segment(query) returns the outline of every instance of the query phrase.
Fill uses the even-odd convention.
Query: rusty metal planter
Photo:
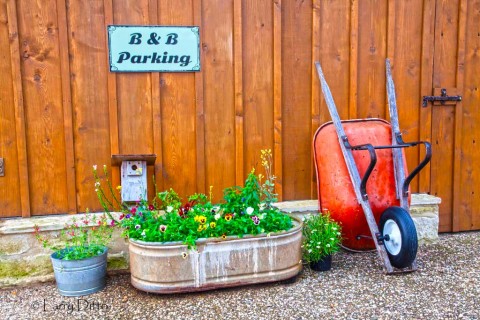
[[[198,251],[187,250],[187,246],[179,242],[158,243],[146,242],[131,239],[129,244],[131,280],[134,287],[144,291],[158,293],[192,292],[227,287],[282,280],[294,277],[301,271],[302,266],[301,262],[302,222],[297,218],[292,217],[294,225],[289,231],[269,235],[247,236],[242,238],[234,237],[228,237],[224,240],[216,238],[199,239],[196,243]],[[183,253],[189,253],[184,259]]]

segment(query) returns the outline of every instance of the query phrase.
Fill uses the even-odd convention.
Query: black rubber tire
[[[410,266],[415,259],[418,247],[418,242],[415,224],[407,211],[400,207],[393,206],[386,209],[382,214],[380,220],[380,232],[384,237],[384,226],[388,220],[393,220],[399,228],[402,243],[401,244],[400,250],[396,255],[389,252],[387,246],[385,247],[392,265],[397,268],[405,268]]]

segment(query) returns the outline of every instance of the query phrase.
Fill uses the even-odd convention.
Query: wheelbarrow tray
[[[376,248],[373,240],[368,238],[371,233],[362,208],[355,195],[355,191],[340,147],[338,137],[333,122],[326,122],[316,132],[314,138],[314,152],[317,177],[317,184],[319,199],[319,208],[323,211],[328,209],[332,218],[342,224],[343,234],[342,244],[348,248],[356,250],[368,250]],[[400,201],[396,196],[396,187],[392,149],[376,150],[377,158],[377,163],[366,185],[368,194],[371,195],[368,199],[375,219],[378,225],[382,213],[390,206],[400,206]],[[368,118],[370,119],[346,120],[341,122],[349,141],[353,145],[371,144],[376,145],[392,145],[392,132],[390,123],[382,119]],[[365,175],[370,162],[370,157],[367,150],[358,150],[353,153],[353,158],[361,176]],[[407,171],[406,159],[402,156],[405,173]]]

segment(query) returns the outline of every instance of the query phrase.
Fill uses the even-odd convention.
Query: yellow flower
[[[214,222],[210,222],[210,226],[211,228],[215,228],[216,227],[216,223]]]
[[[223,239],[226,239],[227,235],[226,237],[226,234],[224,234],[220,237]]]
[[[200,224],[197,230],[199,232],[206,230],[208,227],[208,226],[204,224]]]
[[[187,258],[188,254],[186,252],[182,252],[182,258],[185,259]]]
[[[201,215],[198,215],[194,217],[194,221],[199,222],[201,224],[205,224],[207,219],[205,216]]]

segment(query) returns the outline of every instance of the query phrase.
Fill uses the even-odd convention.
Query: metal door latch
[[[4,158],[0,158],[0,177],[3,177],[5,173],[4,170]]]
[[[439,96],[423,96],[422,105],[422,107],[427,107],[427,104],[430,100],[431,102],[438,101],[442,104],[440,105],[445,105],[446,100],[447,101],[462,101],[462,96],[458,95],[454,96],[449,96],[447,95],[447,91],[444,87],[441,90],[441,95]]]

